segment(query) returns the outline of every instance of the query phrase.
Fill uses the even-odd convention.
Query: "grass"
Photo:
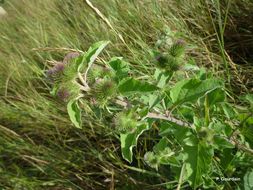
[[[236,49],[234,42],[229,40],[229,35],[224,36],[229,28],[234,26],[234,19],[241,15],[240,11],[243,10],[247,18],[252,15],[247,7],[252,7],[253,3],[249,0],[238,2],[233,0],[220,4],[218,0],[216,5],[203,0],[191,1],[184,0],[176,1],[123,1],[115,0],[91,1],[102,12],[112,25],[113,31],[83,0],[11,0],[3,4],[8,13],[7,17],[0,20],[0,113],[0,144],[0,183],[3,189],[106,189],[123,188],[126,180],[133,189],[138,189],[138,185],[152,189],[157,189],[157,184],[167,182],[163,177],[157,178],[151,173],[142,174],[136,171],[135,164],[131,169],[121,158],[117,139],[109,126],[102,123],[86,112],[84,116],[85,125],[82,130],[74,129],[69,122],[64,104],[49,95],[50,87],[45,79],[44,72],[50,65],[44,60],[61,60],[66,52],[62,51],[43,51],[32,49],[49,47],[56,48],[72,48],[85,50],[94,42],[101,40],[110,40],[112,44],[103,56],[107,57],[111,55],[122,56],[130,63],[133,74],[138,76],[143,73],[151,73],[153,69],[152,63],[153,59],[152,54],[156,41],[170,29],[177,32],[177,37],[186,39],[189,46],[188,53],[193,56],[198,64],[206,66],[219,75],[229,78],[228,85],[232,87],[231,91],[238,93],[252,92],[252,81],[246,80],[252,71],[252,64],[247,58],[247,63],[243,65],[235,65],[226,52],[230,53],[229,48]],[[252,47],[252,36],[246,35],[249,39],[243,46]],[[144,163],[138,163],[139,167],[145,169]],[[125,44],[119,37],[119,33],[123,37]]]

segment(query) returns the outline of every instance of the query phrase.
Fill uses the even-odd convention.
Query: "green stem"
[[[204,102],[205,110],[205,120],[206,126],[207,128],[210,122],[210,118],[209,107],[208,97],[206,94],[205,99],[205,104]]]
[[[184,175],[185,169],[185,164],[186,166],[185,162],[182,166],[180,174],[180,176],[177,188],[176,190],[180,190],[181,186],[183,182]]]

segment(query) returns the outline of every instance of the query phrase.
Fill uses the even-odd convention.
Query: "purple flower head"
[[[65,67],[65,64],[62,62],[58,62],[53,68],[53,69],[55,72],[56,73],[64,72],[63,71]]]
[[[60,62],[58,62],[54,67],[46,71],[46,75],[49,80],[53,81],[54,77],[59,73],[62,73],[64,71],[65,67],[64,63]]]
[[[181,46],[187,45],[186,44],[186,42],[182,39],[178,39],[175,44]]]
[[[166,64],[168,60],[166,56],[167,55],[165,55],[161,53],[160,52],[157,56],[156,54],[155,60],[157,65],[162,68],[166,67]]]
[[[50,82],[54,82],[55,70],[52,68],[46,71],[46,77]]]
[[[161,61],[159,60],[164,56],[161,54],[159,54],[155,56],[155,60],[157,61]]]
[[[70,96],[71,95],[69,91],[67,89],[63,88],[59,89],[59,91],[57,92],[57,96],[63,101],[66,102]]]
[[[81,54],[77,52],[71,52],[67,54],[64,58],[63,63],[66,64],[71,60],[79,56]]]
[[[46,75],[49,79],[50,78],[54,75],[55,72],[54,69],[50,69],[46,71]]]

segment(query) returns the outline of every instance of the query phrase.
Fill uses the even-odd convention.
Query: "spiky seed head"
[[[180,39],[181,40],[178,40],[174,43],[172,45],[169,50],[169,54],[174,57],[179,57],[183,55],[185,51],[185,45],[186,45],[184,41]]]
[[[94,83],[97,79],[102,79],[106,76],[108,76],[108,72],[112,72],[109,69],[109,68],[102,67],[97,65],[93,65],[93,66],[90,71],[87,77],[88,78],[88,82],[90,83]]]
[[[70,95],[70,91],[67,90],[69,89],[64,88],[60,88],[57,93],[57,97],[61,100],[65,102],[67,102],[67,101],[69,98],[71,94]]]
[[[156,169],[157,171],[159,166],[159,161],[158,157],[153,153],[155,152],[147,152],[144,156],[144,161],[151,167]]]
[[[71,60],[81,55],[80,54],[79,52],[71,52],[67,54],[64,58],[63,63],[68,64],[66,63],[70,63]]]
[[[155,59],[157,66],[161,68],[162,69],[166,68],[167,63],[168,61],[167,56],[161,53],[157,55],[156,55]]]
[[[133,132],[136,128],[138,123],[137,118],[137,117],[132,110],[127,110],[120,112],[115,115],[114,120],[115,125],[116,129],[119,133],[126,133]]]
[[[198,135],[199,139],[209,143],[213,141],[213,135],[214,135],[212,130],[208,128],[203,128],[205,127],[201,128],[198,132]]]
[[[65,82],[74,80],[78,77],[77,72],[76,65],[71,63],[67,63],[66,65],[65,63],[65,68],[63,74],[61,78],[62,82]]]
[[[178,58],[168,55],[167,60],[168,58],[167,66],[166,64],[166,69],[170,71],[176,71],[180,69],[180,58]]]
[[[46,74],[48,79],[53,82],[57,81],[61,76],[63,73],[65,69],[65,65],[66,66],[63,62],[56,62],[58,63],[53,66],[55,67],[50,68],[52,69],[47,70]]]
[[[64,102],[68,102],[69,100],[78,96],[79,96],[80,92],[80,88],[78,84],[77,85],[76,81],[69,81],[69,82],[61,84],[61,85],[58,90],[57,93],[56,92],[58,98]]]
[[[58,73],[59,73],[63,72],[65,68],[65,64],[63,62],[59,62],[52,68]]]
[[[92,88],[92,95],[96,98],[97,102],[101,104],[102,106],[106,104],[108,100],[114,98],[116,96],[117,92],[117,86],[115,82],[109,79],[99,79]]]

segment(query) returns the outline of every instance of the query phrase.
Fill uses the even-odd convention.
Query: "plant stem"
[[[180,190],[183,180],[184,176],[185,166],[187,164],[183,163],[180,174],[180,176],[177,188],[176,190]]]

